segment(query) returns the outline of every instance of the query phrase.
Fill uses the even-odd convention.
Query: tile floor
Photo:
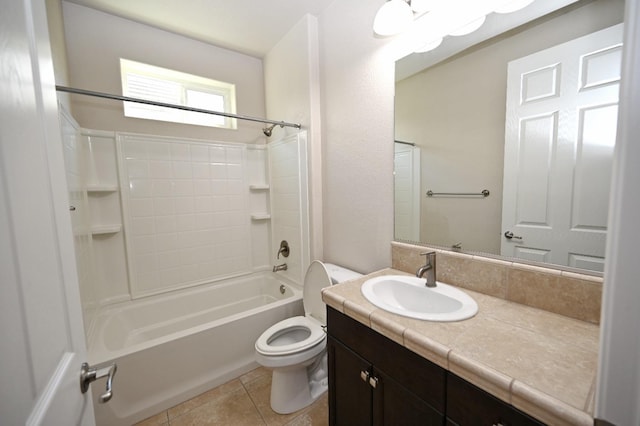
[[[312,405],[292,414],[280,415],[271,410],[269,401],[271,384],[271,371],[263,368],[258,368],[238,378],[206,392],[194,398],[162,412],[139,423],[135,426],[168,425],[173,426],[198,425],[212,425],[249,426],[258,425],[281,426],[300,426],[304,425],[323,426],[328,424],[328,401],[326,393]]]

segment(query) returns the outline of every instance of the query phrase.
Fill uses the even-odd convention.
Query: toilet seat
[[[283,320],[267,329],[258,339],[255,344],[256,351],[261,355],[272,356],[278,356],[289,355],[301,352],[313,347],[321,343],[325,340],[326,334],[321,323],[309,316],[298,316]],[[273,341],[280,337],[284,337],[287,333],[291,333],[301,329],[309,333],[304,339],[288,344],[272,345]]]

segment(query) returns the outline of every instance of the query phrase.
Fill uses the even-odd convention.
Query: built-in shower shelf
[[[93,226],[91,229],[91,234],[94,235],[102,235],[119,233],[122,229],[122,225],[120,224],[112,224],[114,225],[109,225]]]
[[[267,184],[254,184],[249,186],[250,190],[260,191],[261,190],[269,190],[270,188],[271,187]]]
[[[118,191],[118,186],[116,185],[90,185],[86,187],[87,192],[114,192]]]
[[[271,219],[271,215],[268,213],[253,213],[255,214],[251,214],[251,219],[256,221],[261,220],[267,220]]]

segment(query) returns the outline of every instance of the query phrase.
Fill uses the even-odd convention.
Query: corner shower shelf
[[[267,220],[271,219],[271,215],[268,213],[253,213],[255,214],[251,214],[251,219],[254,220]]]
[[[107,225],[95,226],[91,227],[91,234],[93,235],[97,235],[114,234],[120,232],[122,229],[122,225],[118,224],[115,224],[111,225]]]
[[[269,190],[270,188],[271,187],[267,184],[254,184],[249,186],[250,190],[257,190],[255,191],[262,190]]]
[[[88,193],[89,192],[117,192],[118,190],[118,186],[116,185],[88,185],[86,189]]]

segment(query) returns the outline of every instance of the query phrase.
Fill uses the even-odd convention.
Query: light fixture
[[[410,5],[414,13],[418,14],[422,14],[427,12],[431,10],[435,7],[437,7],[438,1],[436,0],[411,0]]]
[[[495,8],[494,11],[497,13],[505,14],[514,12],[518,10],[522,9],[535,1],[533,0],[512,0],[514,1],[507,2]]]
[[[475,31],[481,27],[486,19],[486,15],[481,17],[463,25],[449,32],[449,35],[456,36],[460,36],[469,34]]]
[[[439,38],[437,39],[423,44],[419,47],[414,50],[415,53],[422,53],[430,51],[438,47],[443,42],[443,38]]]
[[[375,33],[380,36],[390,36],[405,33],[402,38],[403,42],[415,47],[415,52],[425,52],[435,49],[442,43],[444,38],[450,36],[461,36],[469,34],[479,29],[484,23],[488,15],[494,12],[504,14],[514,12],[531,4],[535,0],[389,0],[380,7],[375,17],[373,28]]]
[[[389,36],[398,34],[413,22],[413,13],[410,5],[404,0],[389,0],[379,9],[375,17],[373,27],[375,33],[381,36]]]

